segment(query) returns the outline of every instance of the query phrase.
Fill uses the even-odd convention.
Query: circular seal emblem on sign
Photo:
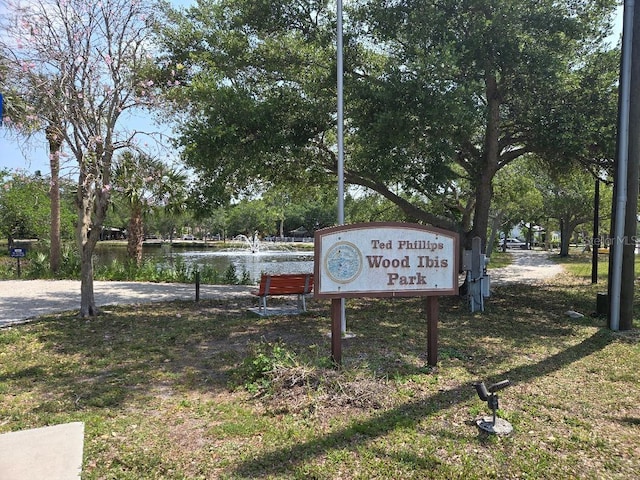
[[[363,260],[362,255],[357,246],[349,242],[344,241],[336,243],[328,249],[324,260],[325,268],[329,276],[334,282],[341,283],[348,283],[354,280],[362,272]]]

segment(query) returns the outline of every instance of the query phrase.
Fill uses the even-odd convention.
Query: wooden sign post
[[[333,298],[331,302],[331,318],[332,322],[331,331],[331,358],[334,363],[340,365],[342,361],[342,330],[341,326],[342,322],[342,317],[341,298]]]
[[[321,298],[331,298],[332,338],[332,360],[339,365],[342,359],[341,317],[340,298],[359,297],[416,296],[426,296],[428,364],[437,365],[439,295],[454,295],[458,293],[458,237],[456,233],[416,224],[393,222],[377,222],[346,225],[319,230],[315,235],[315,275],[314,296]]]
[[[438,361],[438,336],[439,296],[428,296],[426,299],[427,323],[427,363],[431,366],[436,366]]]

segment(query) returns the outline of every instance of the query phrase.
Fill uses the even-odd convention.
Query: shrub
[[[264,394],[269,392],[273,379],[277,371],[283,368],[291,368],[297,365],[296,355],[281,342],[275,343],[266,342],[262,342],[249,346],[249,353],[239,368],[237,376],[238,384],[242,386],[252,393],[259,394]]]
[[[232,264],[231,263],[225,272],[224,277],[224,283],[227,284],[233,285],[237,285],[239,282],[237,275],[236,267]]]

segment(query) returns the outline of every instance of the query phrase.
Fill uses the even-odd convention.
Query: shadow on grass
[[[155,305],[110,307],[100,316],[87,320],[65,315],[44,318],[24,327],[33,330],[39,344],[46,345],[45,354],[24,360],[31,366],[15,369],[0,377],[0,381],[8,380],[18,382],[21,388],[37,382],[48,392],[51,405],[44,407],[61,412],[86,408],[118,407],[135,397],[193,389],[208,392],[214,389],[226,389],[236,368],[246,356],[248,345],[263,341],[296,344],[318,341],[322,346],[318,350],[328,350],[329,340],[318,319],[311,315],[272,317],[263,319],[247,313],[244,304],[225,301],[203,302],[196,304],[189,302],[160,303]]]
[[[312,301],[307,315],[259,318],[247,314],[242,303],[227,301],[208,301],[198,304],[179,302],[140,307],[132,306],[113,307],[113,312],[88,321],[66,316],[46,318],[41,324],[26,327],[54,355],[48,360],[36,356],[27,359],[21,368],[8,372],[7,377],[27,392],[34,385],[47,392],[47,403],[34,407],[55,413],[94,408],[122,407],[135,396],[163,394],[168,390],[209,392],[217,388],[226,388],[233,372],[247,356],[247,345],[252,342],[281,340],[294,349],[328,357],[330,349],[328,309],[326,303]],[[488,303],[486,314],[471,314],[460,298],[446,298],[441,301],[440,346],[441,357],[460,359],[468,371],[489,381],[509,379],[516,385],[552,373],[605,347],[613,337],[603,328],[581,341],[574,336],[576,325],[600,328],[602,321],[587,317],[579,322],[567,319],[563,312],[569,309],[587,312],[595,298],[589,291],[564,285],[512,286],[497,289]],[[367,369],[375,376],[399,377],[425,373],[426,349],[426,320],[421,299],[350,300],[347,326],[358,334],[345,343],[344,356],[359,368]],[[236,465],[234,474],[247,478],[257,478],[290,472],[291,468],[335,450],[350,449],[400,428],[415,428],[424,418],[475,398],[475,390],[468,384],[439,392],[426,399],[415,400],[382,412],[364,421],[357,419],[342,429],[292,447],[283,447]],[[524,345],[543,348],[545,359],[512,368],[495,366],[520,363],[503,361],[508,354],[517,359]],[[430,454],[419,461],[436,465],[439,460]],[[11,343],[19,340],[10,335]]]
[[[476,396],[475,389],[468,385],[441,392],[425,400],[407,403],[397,408],[386,411],[363,422],[356,422],[348,427],[312,441],[302,443],[292,448],[279,449],[240,464],[235,469],[235,474],[250,478],[257,478],[285,473],[296,465],[304,463],[311,458],[325,455],[329,451],[344,448],[352,449],[362,444],[370,441],[372,437],[384,435],[398,428],[415,428],[424,417]],[[514,384],[526,382],[538,377],[550,374],[578,360],[602,349],[611,341],[611,336],[605,332],[600,331],[575,346],[570,347],[540,362],[499,373],[496,378],[509,378]],[[435,458],[431,460],[437,462]]]
[[[113,308],[113,312],[88,321],[67,317],[47,319],[38,337],[56,353],[69,358],[69,364],[56,362],[17,374],[29,381],[46,376],[46,387],[80,400],[76,405],[115,406],[132,394],[141,394],[168,376],[176,387],[209,390],[213,387],[226,388],[234,369],[246,356],[248,343],[282,341],[296,350],[308,350],[313,345],[316,356],[330,353],[329,322],[325,303],[314,303],[311,313],[305,315],[261,318],[246,314],[245,304],[229,301],[210,301],[197,304],[190,302],[175,302],[142,307],[128,306]],[[491,299],[486,315],[470,314],[461,299],[447,297],[441,301],[440,344],[441,358],[458,358],[467,362],[472,359],[474,373],[481,374],[504,353],[494,347],[488,348],[482,338],[497,339],[516,352],[519,345],[546,344],[551,337],[561,339],[570,335],[573,327],[562,315],[567,308],[587,307],[575,304],[581,300],[581,295],[567,288],[512,286],[497,290]],[[375,375],[401,376],[424,373],[426,357],[426,320],[422,299],[379,299],[375,301],[362,300],[350,301],[347,326],[359,335],[345,343],[344,354],[347,359],[358,356],[359,368],[367,368]]]

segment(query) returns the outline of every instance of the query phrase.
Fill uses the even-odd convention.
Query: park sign
[[[317,231],[315,238],[315,296],[321,298],[454,295],[458,293],[458,237],[456,233],[423,225],[397,222],[377,222],[336,226]]]
[[[11,258],[22,258],[26,257],[27,252],[25,248],[12,247],[9,252]]]
[[[331,342],[332,360],[340,365],[342,353],[342,326],[343,298],[351,297],[426,296],[427,334],[427,360],[429,365],[436,366],[438,357],[438,337],[439,295],[458,295],[458,235],[453,232],[416,224],[393,222],[381,222],[343,225],[315,231],[314,262],[314,296],[321,298],[331,298]]]

